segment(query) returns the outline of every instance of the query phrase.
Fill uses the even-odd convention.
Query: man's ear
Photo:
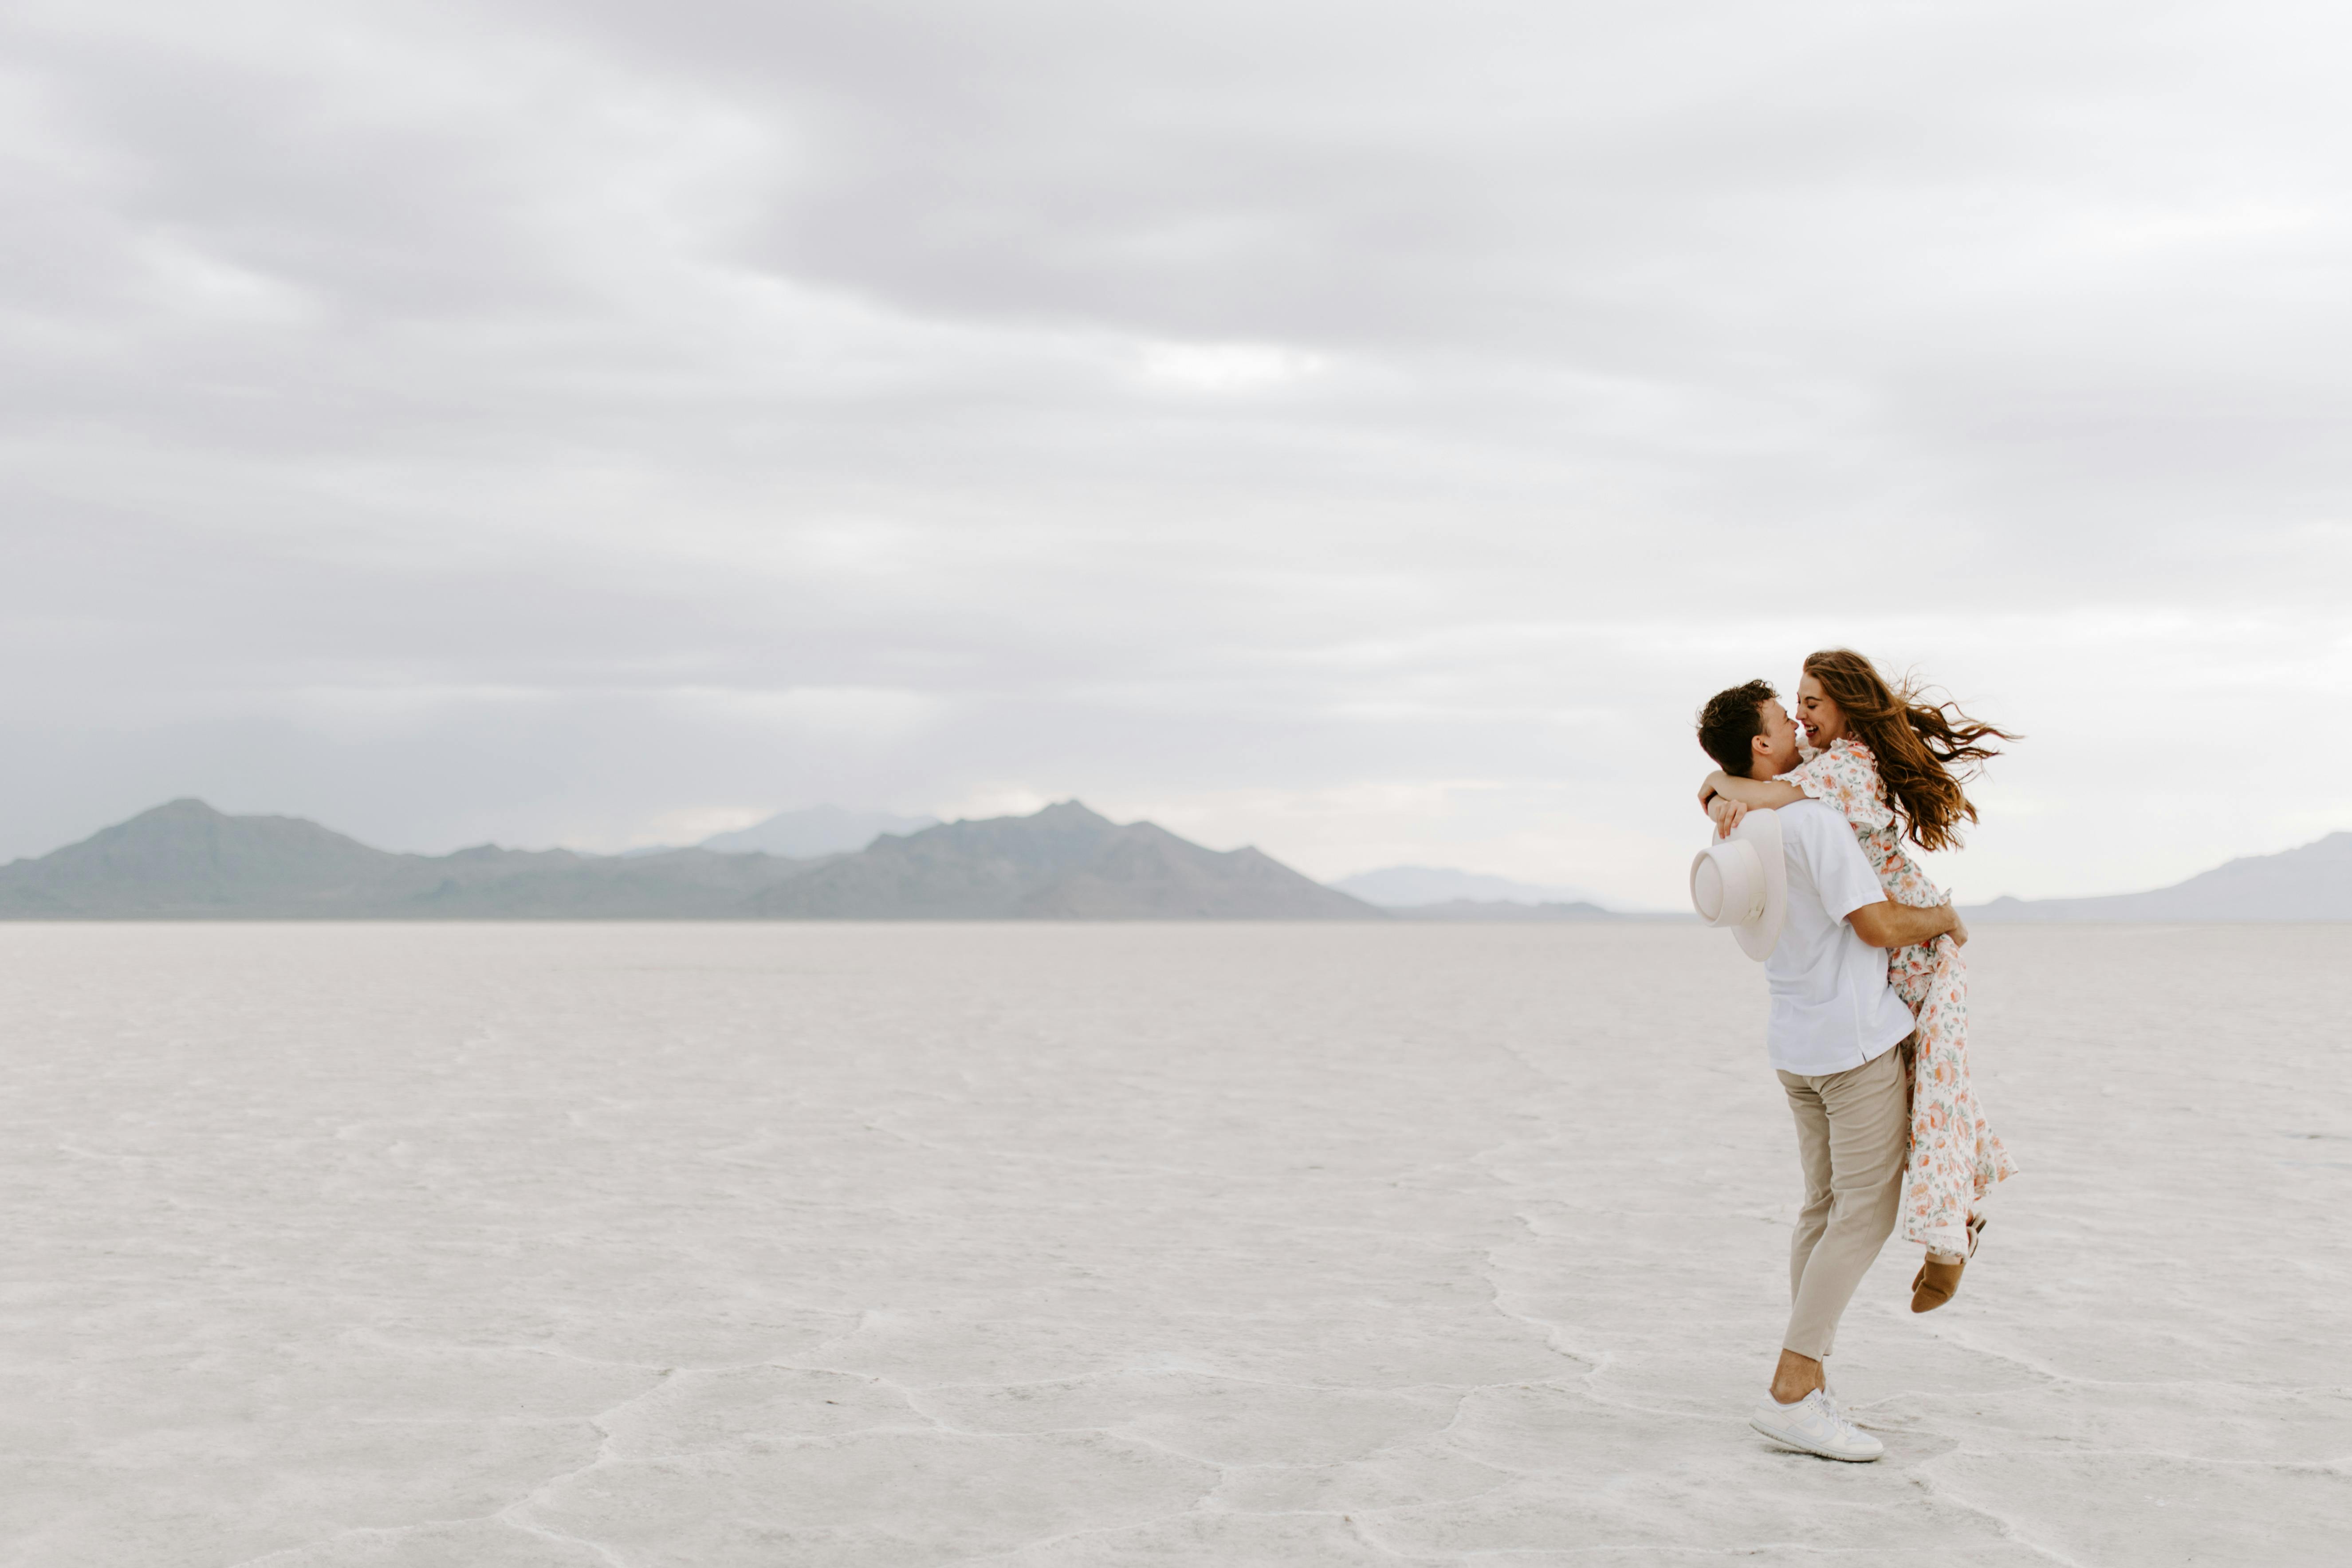
[[[1772,744],[1770,737],[1760,733],[1751,739],[1750,764],[1747,774],[1751,780],[1759,777],[1758,767],[1769,761]],[[1769,777],[1769,773],[1761,776]]]

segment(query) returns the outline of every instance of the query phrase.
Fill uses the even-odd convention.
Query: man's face
[[[1797,725],[1777,700],[1767,700],[1758,708],[1764,732],[1753,742],[1756,759],[1749,776],[1759,779],[1773,777],[1795,768],[1800,763]]]

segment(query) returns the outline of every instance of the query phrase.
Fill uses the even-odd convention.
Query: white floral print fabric
[[[1944,1253],[1968,1252],[1967,1219],[1991,1184],[2015,1173],[2016,1165],[1987,1122],[1973,1089],[1967,1057],[1966,965],[1959,945],[1948,936],[1889,952],[1889,980],[1917,1020],[1912,1067],[1911,1138],[1902,1215],[1903,1237]],[[1822,750],[1802,747],[1803,763],[1782,778],[1845,816],[1891,900],[1913,907],[1935,907],[1948,900],[1902,847],[1896,820],[1870,749],[1848,737]]]

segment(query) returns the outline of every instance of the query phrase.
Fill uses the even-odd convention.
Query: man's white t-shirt
[[[1862,942],[1844,916],[1886,897],[1847,821],[1832,808],[1810,798],[1778,809],[1787,877],[1787,912],[1780,936],[1765,966],[1771,996],[1767,1047],[1773,1067],[1794,1075],[1817,1076],[1846,1071],[1874,1059],[1914,1031],[1914,1016],[1886,980],[1888,954]]]

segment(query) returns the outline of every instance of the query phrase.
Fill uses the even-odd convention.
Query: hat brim
[[[1735,927],[1736,939],[1745,954],[1758,962],[1767,961],[1776,948],[1785,924],[1787,906],[1787,872],[1781,827],[1775,810],[1757,809],[1748,811],[1730,837],[1753,842],[1764,876],[1764,906],[1757,920]]]

